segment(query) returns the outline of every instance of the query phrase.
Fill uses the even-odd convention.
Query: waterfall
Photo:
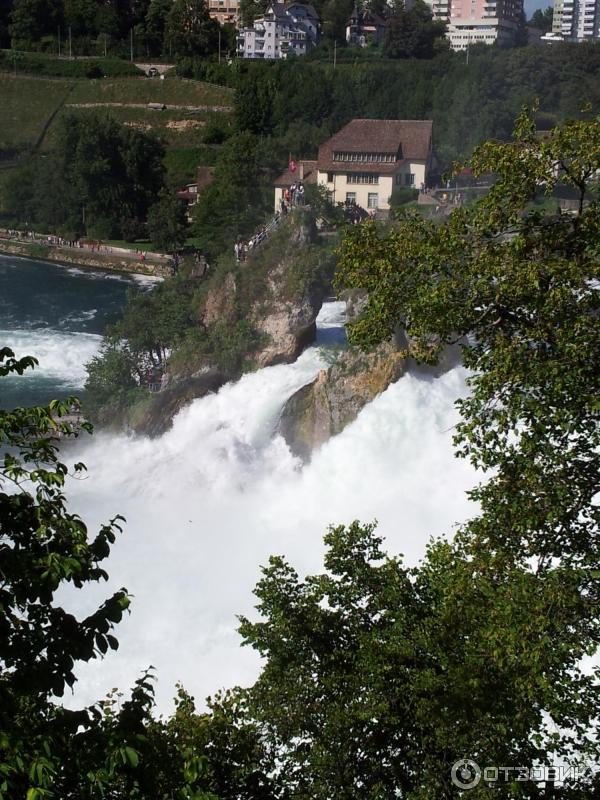
[[[458,418],[453,400],[465,393],[465,372],[458,368],[438,378],[407,374],[378,397],[338,436],[326,443],[304,467],[291,455],[284,441],[273,433],[285,400],[327,365],[321,345],[341,340],[340,304],[326,304],[320,317],[317,345],[305,351],[294,364],[265,368],[190,404],[176,416],[172,429],[157,439],[103,433],[81,439],[67,457],[87,463],[89,477],[67,484],[71,507],[88,522],[90,531],[119,512],[128,520],[107,564],[110,583],[82,591],[64,591],[60,599],[79,615],[87,613],[111,591],[125,585],[133,595],[132,612],[116,630],[121,649],[104,660],[80,668],[76,702],[96,700],[112,687],[128,688],[143,669],[153,664],[157,671],[159,708],[167,712],[178,680],[200,701],[221,687],[251,683],[261,666],[254,652],[239,646],[236,614],[253,615],[253,588],[270,554],[283,554],[301,574],[322,569],[322,537],[329,524],[377,519],[389,553],[403,553],[410,564],[418,560],[430,535],[451,535],[454,525],[473,514],[464,493],[476,480],[471,465],[453,456],[452,429]]]

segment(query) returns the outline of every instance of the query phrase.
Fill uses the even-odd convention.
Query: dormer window
[[[395,163],[398,159],[398,155],[393,153],[354,152],[338,151],[334,151],[333,156],[333,161],[346,162],[373,163]]]

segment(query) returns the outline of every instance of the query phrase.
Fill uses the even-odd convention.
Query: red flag
[[[294,172],[296,171],[297,167],[297,166],[296,162],[292,159],[291,153],[290,152],[288,166],[289,167],[289,171]]]

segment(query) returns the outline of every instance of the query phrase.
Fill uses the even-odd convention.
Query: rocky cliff
[[[314,449],[341,431],[356,418],[360,410],[402,375],[406,367],[406,357],[392,344],[382,344],[368,354],[353,348],[343,352],[333,366],[320,372],[316,379],[296,392],[287,402],[279,420],[278,429],[294,454],[306,460]]]
[[[278,431],[283,437],[294,454],[307,461],[313,451],[333,436],[339,433],[358,416],[359,412],[408,370],[415,375],[438,376],[459,364],[461,356],[459,344],[444,348],[435,367],[418,364],[408,354],[412,345],[402,326],[398,327],[391,341],[366,352],[354,347],[343,352],[329,369],[321,371],[314,381],[298,390],[287,402],[282,411],[278,425]],[[343,292],[342,297],[346,303],[346,322],[352,322],[359,318],[368,303],[368,295],[363,289]]]
[[[173,353],[169,365],[169,382],[166,388],[136,404],[128,414],[127,425],[137,431],[157,436],[168,428],[175,413],[192,400],[214,391],[228,381],[238,379],[244,372],[276,364],[293,362],[305,347],[313,343],[316,335],[316,320],[324,299],[331,291],[333,260],[330,248],[320,241],[312,218],[305,210],[299,209],[291,215],[243,262],[226,258],[215,268],[211,268],[200,284],[196,313],[203,346],[197,352]]]

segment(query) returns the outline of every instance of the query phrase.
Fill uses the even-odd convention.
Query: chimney
[[[303,180],[304,178],[304,165],[302,161],[300,161],[299,164],[299,176],[300,180]]]

